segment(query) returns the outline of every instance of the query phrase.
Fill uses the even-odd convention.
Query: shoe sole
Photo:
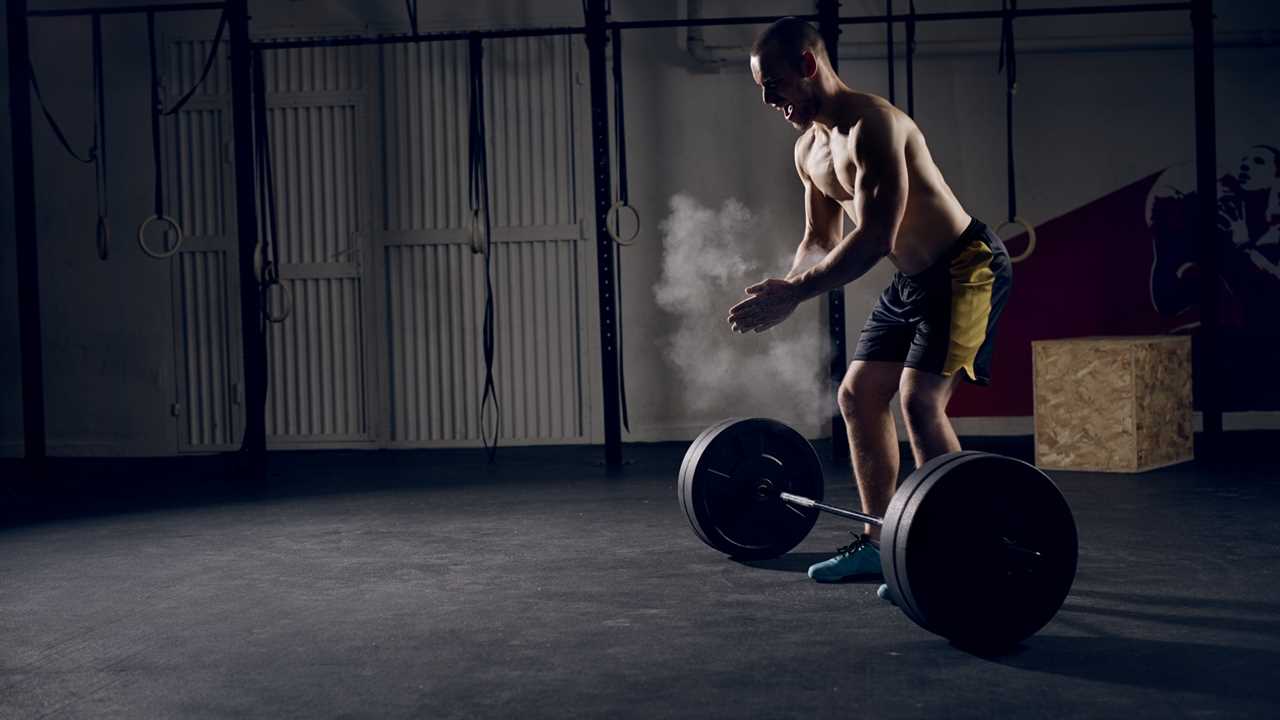
[[[810,578],[816,582],[828,584],[837,584],[849,582],[861,582],[878,581],[883,583],[883,579],[882,575],[875,573],[864,573],[840,577],[828,578],[821,578],[810,576]]]

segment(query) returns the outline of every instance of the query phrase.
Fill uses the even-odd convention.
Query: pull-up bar
[[[1193,2],[1145,3],[980,11],[967,11],[902,14],[888,14],[848,17],[841,17],[836,21],[841,25],[867,25],[921,22],[1098,15],[1191,11]],[[587,34],[588,28],[584,26],[553,26],[538,28],[456,31],[433,33],[382,35],[370,37],[338,37],[254,42],[253,48],[259,50],[275,50],[351,46],[387,45],[468,40],[472,38],[491,39],[577,35]],[[752,16],[626,21],[604,21],[605,31],[624,30],[769,24],[785,16]],[[817,13],[793,16],[811,22],[819,22],[821,18]]]
[[[586,27],[567,26],[502,30],[487,30],[457,31],[403,35],[384,35],[369,37],[342,37],[295,40],[261,41],[253,43],[254,50],[272,50],[329,47],[408,44],[428,42],[465,41],[475,38],[484,39],[495,39],[531,37],[561,36],[586,33]]]
[[[888,14],[842,17],[837,22],[842,25],[869,25],[886,23],[925,22],[990,19],[1095,15],[1176,11],[1191,11],[1192,2],[1168,2],[1164,3],[1143,3],[1116,5],[1100,5],[1007,10],[942,12],[907,14]],[[767,24],[777,20],[780,16],[759,16],[755,17],[720,18],[699,18],[637,21],[612,21],[605,23],[608,29],[642,29],[757,24]],[[793,16],[803,20],[816,22],[821,18],[817,14]]]
[[[941,12],[852,17],[841,18],[838,22],[843,25],[856,24],[905,23],[910,20],[917,23],[926,22],[990,19],[1075,16],[1191,11],[1193,2],[1168,2],[1164,3],[1150,3],[1021,9]]]
[[[226,2],[199,2],[197,3],[183,3],[119,6],[114,6],[91,8],[74,8],[43,10],[31,10],[26,13],[28,17],[66,17],[90,15],[113,15],[214,10],[222,10],[226,8]]]

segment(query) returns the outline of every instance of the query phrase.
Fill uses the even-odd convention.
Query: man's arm
[[[863,275],[891,251],[905,210],[908,190],[908,179],[905,154],[905,136],[889,111],[871,113],[863,119],[853,142],[851,160],[856,166],[855,201],[859,226],[837,244],[827,256],[814,267],[793,279],[801,301],[821,295],[830,290],[841,287]]]
[[[839,204],[815,188],[804,168],[804,159],[813,140],[803,138],[796,143],[794,156],[797,173],[803,185],[806,217],[803,237],[796,251],[792,266],[786,277],[791,280],[802,273],[805,268],[814,264],[813,258],[825,256],[836,246],[842,234],[844,213]]]

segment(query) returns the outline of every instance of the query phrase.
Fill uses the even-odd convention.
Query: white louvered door
[[[575,84],[575,42],[564,37],[485,41],[485,83],[493,253],[491,273],[495,296],[496,359],[494,371],[501,412],[501,444],[582,443],[590,436],[589,371],[583,364],[589,353],[590,244],[583,240],[575,175],[580,93]],[[380,222],[384,274],[387,431],[390,444],[401,446],[479,445],[481,438],[480,407],[484,375],[481,335],[484,302],[483,255],[473,252],[468,190],[469,56],[466,42],[388,46],[382,49],[384,172],[385,201]]]
[[[171,263],[175,351],[175,400],[170,410],[178,425],[178,449],[187,453],[228,450],[238,446],[243,425],[242,372],[238,291],[238,254],[234,223],[234,195],[228,74],[225,63],[216,63],[208,79],[181,112],[162,120],[166,200],[165,211],[181,224],[186,238]],[[164,45],[169,49],[165,78],[165,106],[172,106],[185,90],[195,84],[213,41],[180,39]],[[133,247],[117,242],[122,249]]]
[[[267,437],[272,447],[362,444],[371,439],[368,402],[371,387],[368,357],[369,306],[367,288],[369,165],[367,118],[370,106],[364,47],[344,47],[265,52],[267,107],[278,222],[281,277],[291,299],[292,311],[283,322],[268,325],[268,370]]]
[[[481,442],[479,413],[484,374],[480,327],[484,305],[483,255],[473,252],[468,203],[468,54],[466,42],[267,52],[268,112],[279,223],[281,275],[292,296],[292,315],[268,328],[269,377],[267,423],[269,447],[389,446],[394,447],[477,446]],[[579,222],[590,189],[580,193],[574,180],[586,159],[576,154],[585,140],[585,90],[576,81],[581,39],[561,37],[485,41],[486,91],[496,330],[495,377],[502,414],[501,444],[577,443],[592,440],[594,251]],[[221,450],[238,445],[242,426],[241,365],[229,95],[225,62],[218,62],[211,80],[180,116],[167,165],[178,215],[194,234],[174,267],[175,336],[182,451]],[[172,42],[171,86],[186,88],[197,78],[209,41]]]

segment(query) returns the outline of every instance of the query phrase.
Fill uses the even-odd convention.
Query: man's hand
[[[763,332],[782,322],[794,311],[799,302],[799,295],[793,281],[775,278],[770,278],[745,289],[750,297],[734,306],[727,320],[735,332]]]
[[[1218,217],[1217,222],[1220,231],[1229,234],[1234,245],[1240,247],[1251,243],[1247,224],[1244,217],[1243,199],[1239,197],[1229,196],[1220,199],[1218,206]]]

